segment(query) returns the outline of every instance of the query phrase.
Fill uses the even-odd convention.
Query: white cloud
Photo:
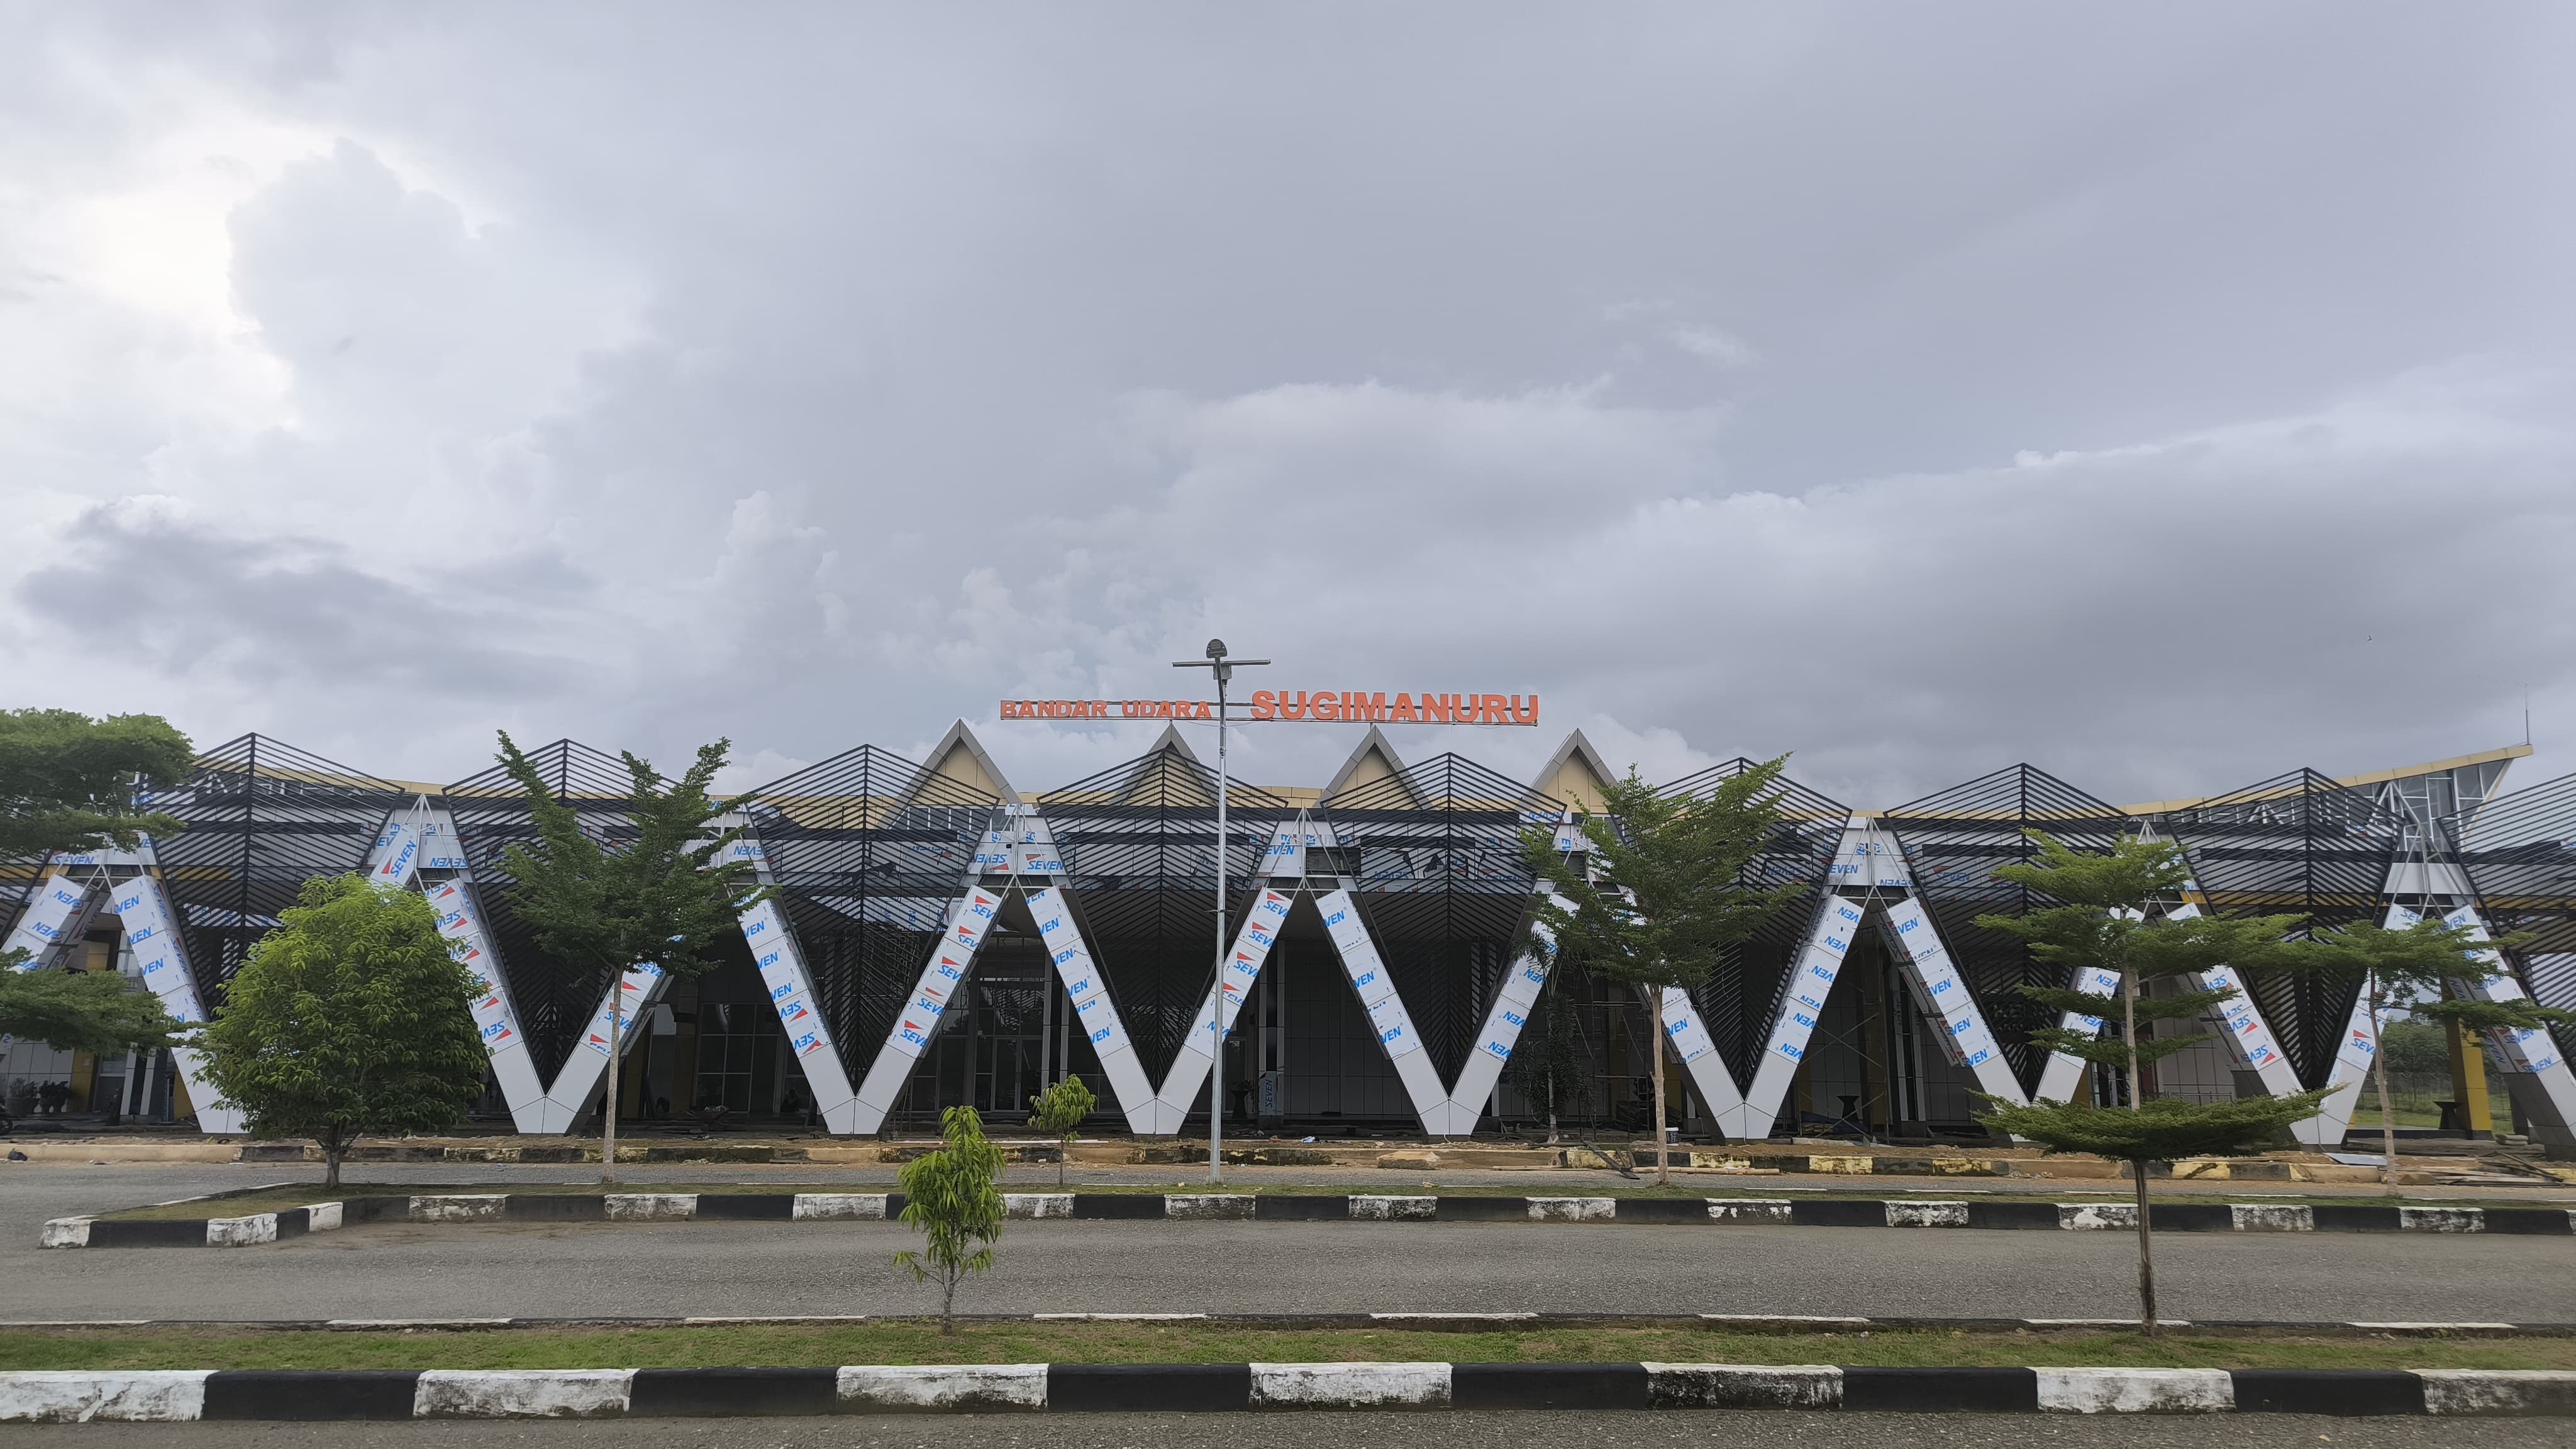
[[[1727,367],[1748,367],[1759,361],[1759,355],[1744,342],[1718,329],[1701,326],[1679,326],[1665,334],[1674,346],[1694,357]]]

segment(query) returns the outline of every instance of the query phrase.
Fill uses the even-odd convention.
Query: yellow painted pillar
[[[91,1098],[95,1083],[98,1063],[96,1053],[77,1049],[68,1083],[70,1091],[69,1111],[86,1112],[91,1110]]]
[[[2493,1137],[2493,1122],[2482,1048],[2465,1034],[2456,1021],[2445,1023],[2454,1097],[2461,1105],[2465,1124],[2473,1136]]]

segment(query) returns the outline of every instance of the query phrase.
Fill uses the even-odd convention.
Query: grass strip
[[[1535,1328],[1525,1331],[1291,1330],[1166,1323],[970,1323],[943,1337],[934,1320],[893,1319],[846,1325],[765,1325],[618,1329],[360,1330],[173,1329],[0,1331],[0,1370],[81,1370],[176,1368],[329,1369],[706,1367],[1038,1362],[1125,1363],[1400,1361],[1825,1363],[1896,1366],[2107,1366],[2253,1368],[2576,1368],[2576,1340],[2558,1338],[2217,1336],[2176,1329],[2159,1336],[2077,1329],[1771,1334],[1684,1326]]]
[[[2129,1201],[2127,1188],[2014,1189],[1958,1188],[1785,1190],[1773,1182],[1720,1178],[1672,1185],[1547,1184],[1459,1185],[1369,1180],[1337,1184],[1229,1184],[1217,1190],[1229,1194],[1281,1196],[1615,1197],[1625,1199],[1788,1198],[1805,1201],[1849,1199],[1956,1200],[1991,1202]],[[507,1194],[590,1195],[605,1192],[695,1194],[883,1193],[897,1190],[893,1181],[739,1183],[741,1182],[628,1182],[609,1189],[594,1183],[347,1183],[335,1191],[313,1184],[266,1189],[215,1199],[106,1211],[97,1216],[122,1220],[190,1219],[237,1216],[347,1198]],[[2186,1191],[2154,1190],[2154,1202],[2170,1204],[2253,1202],[2274,1205],[2538,1207],[2552,1209],[2576,1208],[2576,1192],[2549,1199],[2434,1199],[2426,1197],[2314,1196],[2212,1187]],[[1203,1183],[1078,1184],[1067,1190],[1087,1194],[1122,1195],[1192,1194],[1211,1190]],[[1042,1183],[1005,1180],[1001,1188],[1008,1193],[1054,1193],[1052,1179]]]

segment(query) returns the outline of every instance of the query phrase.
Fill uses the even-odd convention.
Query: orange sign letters
[[[1539,696],[1515,694],[1397,693],[1346,691],[1258,691],[1251,695],[1244,718],[1253,721],[1450,724],[1488,726],[1536,726],[1539,721]],[[1215,720],[1214,702],[1193,700],[1002,700],[999,712],[1000,719],[1128,719]]]

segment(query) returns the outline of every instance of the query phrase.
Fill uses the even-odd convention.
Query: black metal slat
[[[787,775],[753,792],[752,833],[764,851],[832,1033],[854,1080],[865,1072],[892,1028],[945,923],[999,798],[882,749],[863,745]]]
[[[220,1004],[224,984],[311,878],[361,870],[389,814],[413,798],[405,788],[267,737],[249,733],[201,753],[185,781],[143,797],[145,808],[171,814],[184,822],[181,831],[154,840],[155,851],[181,923],[191,963],[210,1009]]]
[[[1783,985],[1796,960],[1851,812],[1848,806],[1783,775],[1773,794],[1781,824],[1739,877],[1745,886],[1767,889],[1800,884],[1807,889],[1771,919],[1753,939],[1726,950],[1705,986],[1692,994],[1704,1022],[1740,1089],[1748,1087],[1762,1055]],[[1740,757],[1667,783],[1658,792],[1668,797],[1704,796],[1726,781],[1756,768],[1759,762]]]
[[[2048,899],[1994,877],[1996,867],[2026,862],[2038,852],[2024,831],[2040,829],[2080,852],[2107,852],[2114,841],[2138,825],[2116,807],[2028,764],[2016,764],[1884,812],[1880,816],[1902,848],[1915,887],[2024,1090],[2035,1087],[2048,1055],[2030,1044],[2029,1031],[2054,1024],[2053,1015],[2018,992],[2021,985],[2063,986],[2062,971],[2036,963],[2023,942],[1974,924],[1979,915],[2019,915]]]
[[[509,845],[533,843],[537,833],[523,787],[499,765],[447,786],[442,794],[456,826],[476,894],[541,1079],[552,1080],[608,987],[604,972],[576,967],[544,950],[508,901],[512,883],[499,865]],[[525,751],[555,799],[573,809],[585,832],[608,843],[632,837],[632,778],[622,759],[566,738]]]
[[[1170,743],[1037,797],[1066,866],[1069,895],[1090,950],[1148,1076],[1158,1082],[1169,1069],[1210,986],[1217,954],[1208,899],[1213,881],[1216,773]],[[1255,787],[1229,781],[1227,863],[1230,881],[1249,883],[1275,830],[1296,816],[1284,798]],[[1241,890],[1231,893],[1228,931],[1237,926],[1252,896]]]
[[[2152,825],[2184,846],[2201,893],[2214,914],[2239,917],[2290,914],[2304,916],[2309,931],[2367,920],[2376,923],[2383,910],[2385,882],[2401,838],[2401,824],[2365,794],[2310,769],[2300,769],[2152,817]],[[2361,982],[2357,973],[2249,978],[2247,988],[2293,1069],[2307,1086],[2321,1086],[2329,1073]]]

